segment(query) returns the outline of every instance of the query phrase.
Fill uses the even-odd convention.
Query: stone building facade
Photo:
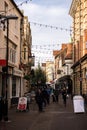
[[[24,16],[23,21],[23,25],[22,29],[23,33],[22,37],[21,52],[21,59],[20,68],[23,72],[23,75],[25,76],[29,76],[31,72],[31,68],[32,64],[31,66],[31,60],[29,59],[32,59],[31,49],[32,43],[32,38],[30,24],[28,20],[28,16]],[[24,78],[24,93],[28,92],[30,88],[30,85],[29,80],[27,80]]]
[[[66,88],[68,88],[68,92],[71,93],[72,93],[72,78],[71,77],[72,71],[71,67],[73,62],[72,61],[72,57],[73,47],[72,49],[73,45],[72,43],[65,43],[67,44],[62,44],[62,48],[60,50],[56,51],[56,54],[55,51],[53,52],[55,59],[54,63],[55,61],[55,73],[56,85],[60,88],[62,89],[65,85]]]
[[[19,69],[20,59],[20,46],[21,40],[20,36],[21,30],[20,32],[21,24],[21,20],[23,19],[23,15],[16,5],[13,0],[0,0],[0,26],[2,26],[2,28],[0,30],[0,64],[0,96],[4,97],[5,99],[7,95],[9,106],[13,104],[18,100],[19,96],[21,96],[23,93],[23,89],[22,91],[23,85],[23,72]],[[8,53],[7,51],[8,49]],[[16,18],[18,19],[15,19]]]
[[[73,76],[72,74],[73,80],[73,93],[76,94],[86,94],[87,92],[87,0],[72,0],[72,1],[69,13],[73,19],[73,33],[72,37],[73,41],[73,67],[72,65],[73,72]]]

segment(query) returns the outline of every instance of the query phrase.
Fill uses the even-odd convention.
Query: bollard
[[[2,119],[2,97],[0,97],[0,122]]]
[[[8,121],[8,103],[7,99],[4,99],[3,104],[3,115],[4,121]]]

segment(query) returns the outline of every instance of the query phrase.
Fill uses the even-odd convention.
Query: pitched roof
[[[14,1],[15,0],[10,0],[10,1],[15,7],[22,17],[23,17],[23,14]]]

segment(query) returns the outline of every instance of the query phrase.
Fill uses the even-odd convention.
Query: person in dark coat
[[[44,102],[43,95],[41,89],[38,89],[36,93],[35,99],[38,106],[39,112],[43,112],[43,100]]]
[[[45,88],[42,90],[43,98],[44,107],[46,107],[47,103],[48,94],[46,90],[46,88]]]
[[[62,96],[64,105],[66,106],[66,97],[67,93],[66,92],[66,88],[64,87],[62,91]]]
[[[58,102],[59,100],[59,91],[60,90],[56,89],[54,91],[55,98],[55,102]]]
[[[54,95],[55,90],[53,89],[52,97],[52,101],[55,102],[56,102],[55,93]]]

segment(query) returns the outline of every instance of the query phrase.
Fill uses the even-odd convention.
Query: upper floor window
[[[12,47],[9,48],[9,61],[13,63],[16,63],[16,45],[13,45],[12,43]]]
[[[24,48],[24,59],[26,59],[26,48]]]
[[[8,5],[5,1],[4,4],[4,9],[6,15],[8,11]]]

